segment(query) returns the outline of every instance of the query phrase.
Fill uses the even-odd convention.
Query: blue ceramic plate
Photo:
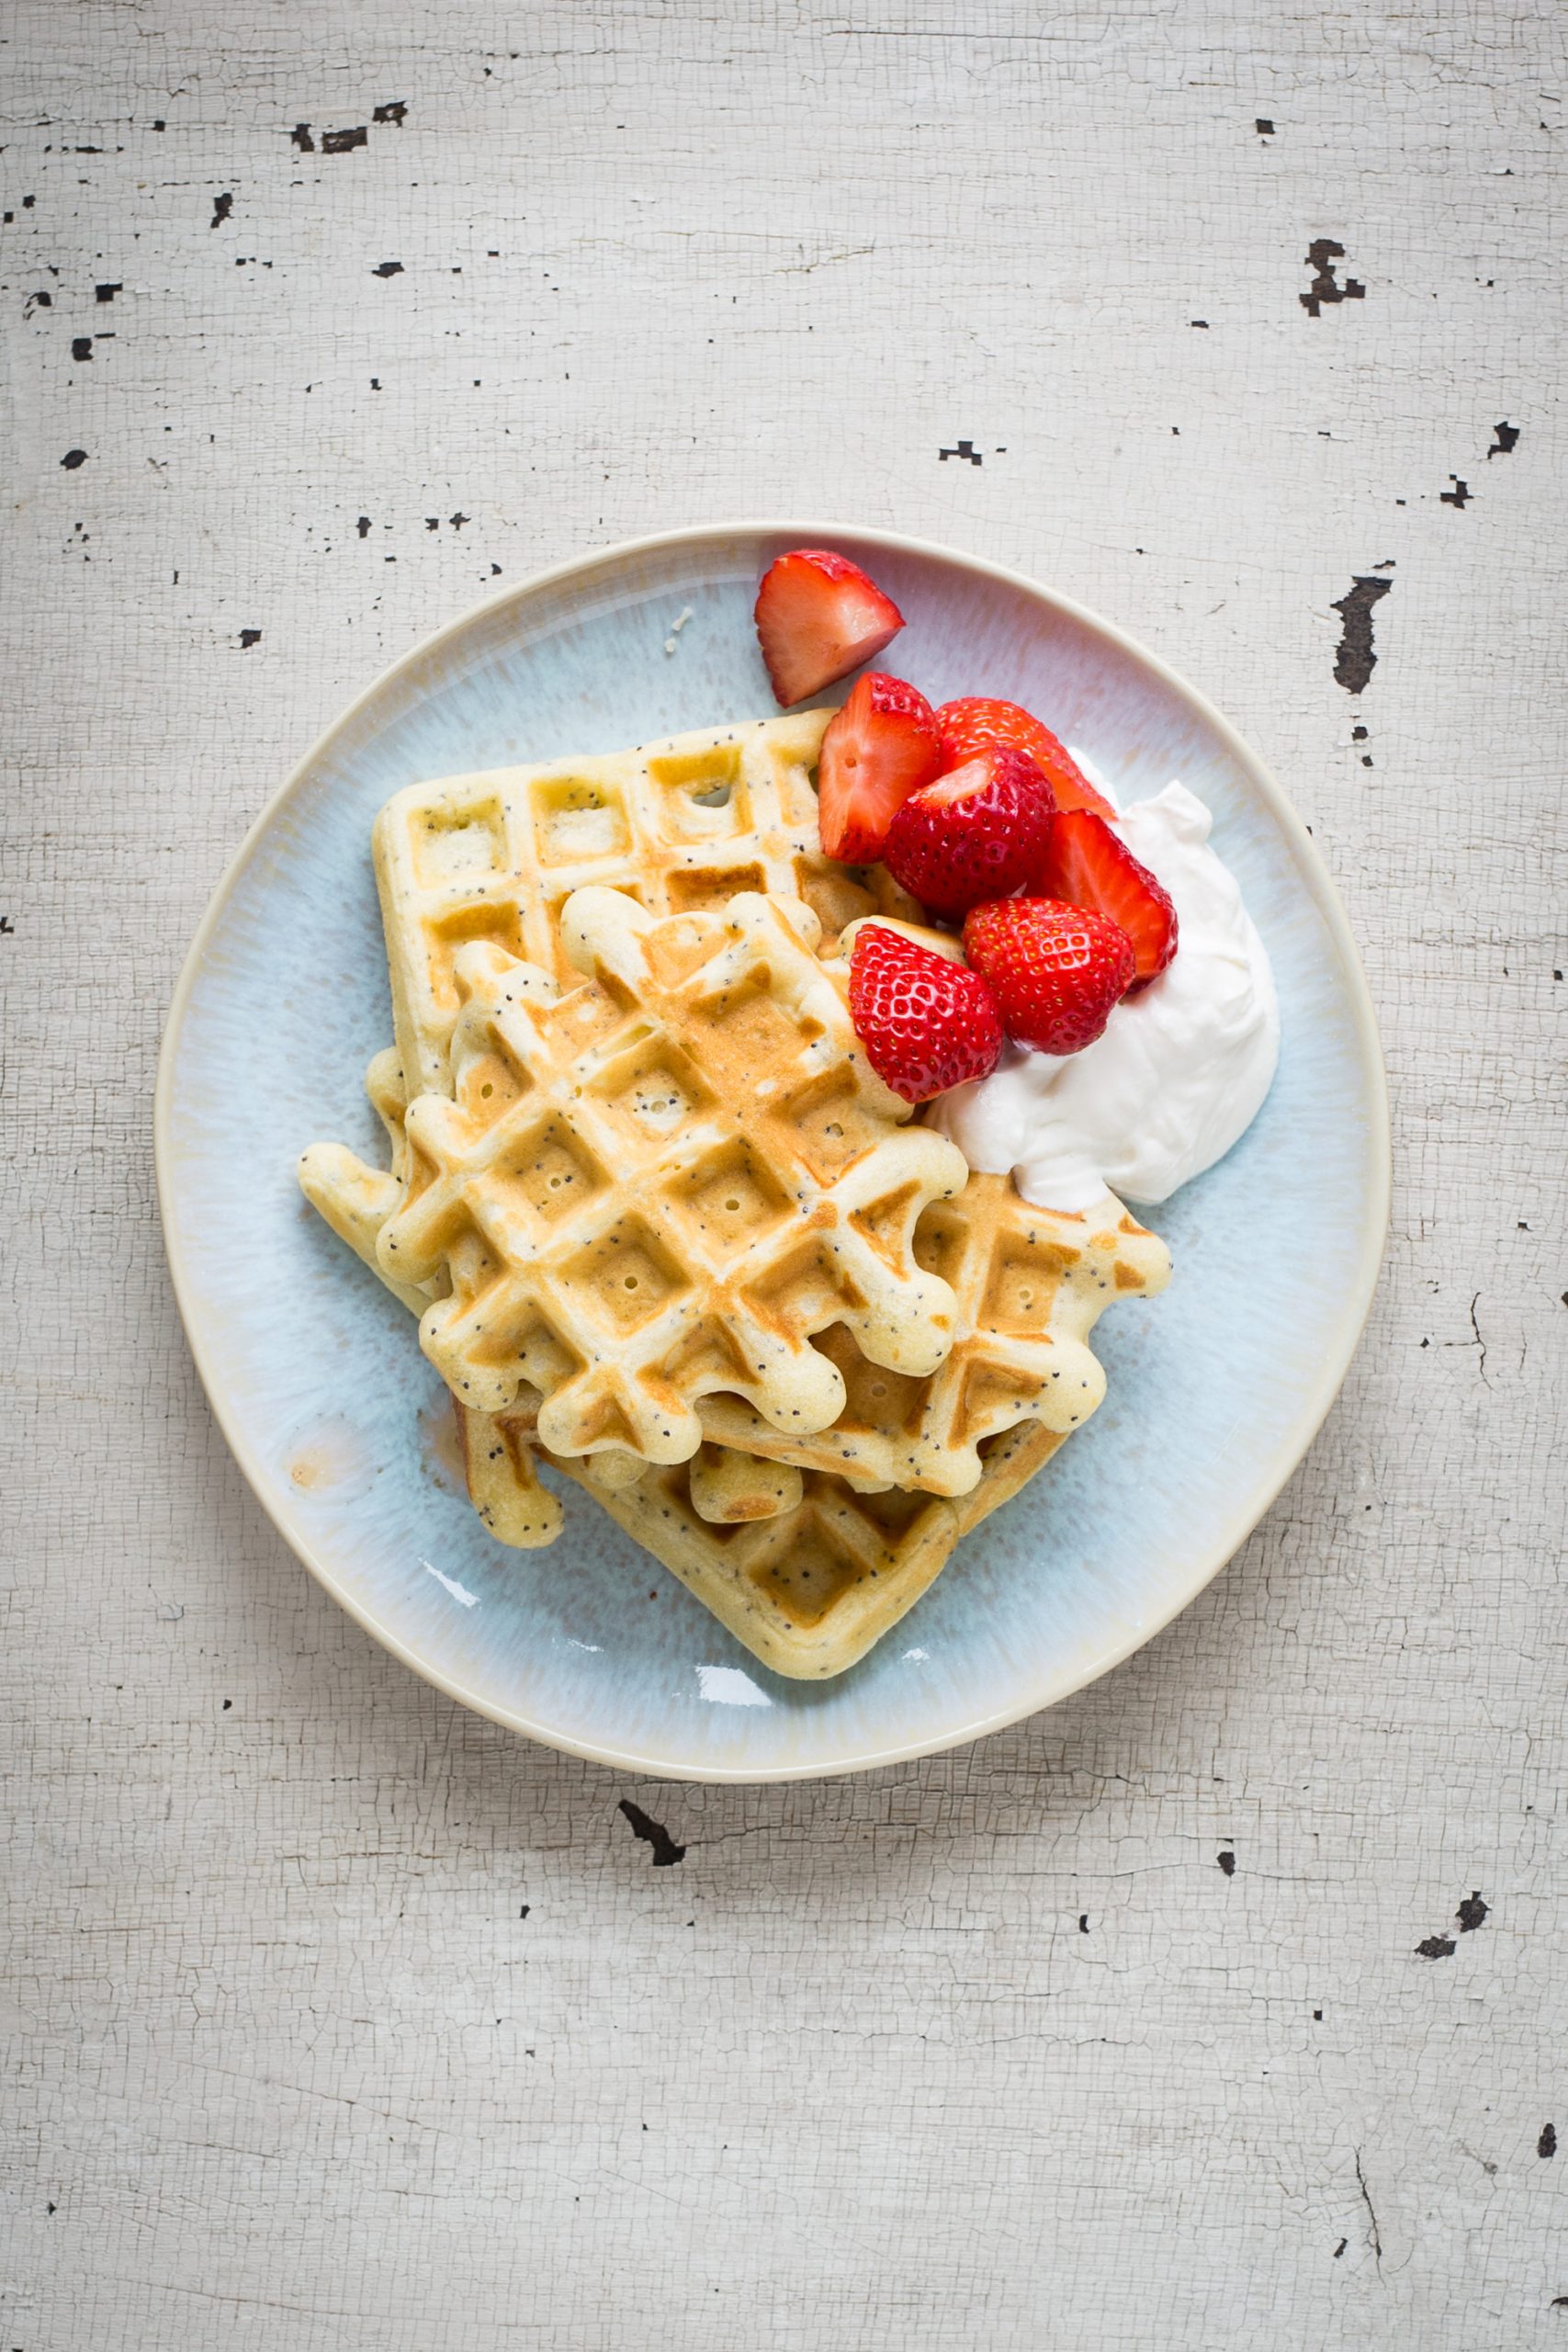
[[[1370,1305],[1387,1220],[1389,1146],[1383,1077],[1371,1010],[1343,910],[1307,834],[1261,763],[1206,701],[1108,624],[1022,578],[929,544],[817,522],[700,528],[604,551],[502,593],[398,662],[331,729],[260,817],[220,887],[183,970],[163,1049],[155,1114],[161,1202],[175,1285],[198,1366],[226,1437],[261,1501],[301,1559],[353,1615],[403,1661],[468,1705],[549,1745],[644,1772],[738,1781],[858,1770],[974,1738],[1061,1699],[1121,1660],[1182,1609],[1239,1546],[1303,1456],[1341,1383]],[[581,1493],[568,1489],[568,1532],[550,1550],[516,1554],[493,1544],[468,1506],[447,1449],[445,1393],[406,1313],[303,1204],[293,1171],[301,1147],[332,1136],[379,1156],[361,1074],[392,1031],[369,847],[372,817],[411,780],[579,751],[598,752],[774,708],[750,619],[757,576],[776,552],[798,543],[840,547],[869,568],[908,616],[896,661],[934,700],[983,692],[1028,703],[1135,798],[1179,776],[1213,808],[1216,846],[1236,874],[1274,961],[1284,1020],[1281,1068],[1263,1114],[1229,1159],[1152,1215],[1177,1267],[1162,1299],[1117,1307],[1096,1336],[1110,1390],[1091,1425],[961,1549],[929,1594],[856,1669],[822,1686],[773,1677]]]

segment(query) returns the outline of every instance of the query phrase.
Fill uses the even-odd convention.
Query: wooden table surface
[[[1449,2347],[1466,2352],[1568,2345],[1563,1685],[1564,1125],[1552,1079],[1565,1001],[1562,217],[1568,68],[1550,0],[1387,6],[814,0],[688,8],[650,0],[11,1],[0,27],[6,461],[4,973],[9,1408],[4,1417],[6,1908],[0,2351],[479,2352],[479,2347]],[[627,1783],[467,1716],[383,1656],[309,1579],[252,1499],[213,1425],[174,1312],[152,1199],[149,1101],[162,1018],[190,932],[246,824],[305,746],[382,664],[491,586],[599,543],[694,520],[807,511],[930,535],[1029,571],[1118,620],[1213,695],[1283,778],[1344,891],[1382,1019],[1396,1122],[1394,1227],[1372,1323],[1338,1406],[1302,1470],[1225,1576],[1134,1661],[1071,1702],[973,1749],[854,1781],[746,1791]],[[684,1849],[667,1868],[618,1808],[626,1798]]]

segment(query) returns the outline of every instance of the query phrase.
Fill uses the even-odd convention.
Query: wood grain
[[[1563,903],[1562,17],[1550,5],[1030,8],[1018,0],[547,5],[14,0],[5,17],[0,289],[7,356],[3,974],[12,1343],[5,1423],[6,1972],[3,2346],[414,2352],[473,2346],[1386,2346],[1495,2352],[1567,2340],[1563,1906]],[[382,1656],[312,1585],[252,1502],[208,1416],[169,1298],[151,1189],[150,1090],[161,1019],[187,937],[245,824],[305,745],[380,665],[489,585],[601,541],[708,516],[795,510],[899,526],[1023,567],[1117,618],[1215,695],[1286,781],[1344,889],[1382,1015],[1397,1123],[1395,1232],[1371,1328],[1340,1403],[1307,1464],[1226,1577],[1140,1657],[1071,1703],[973,1750],[856,1782],[751,1792],[629,1786],[465,1717]],[[1376,666],[1347,691],[1343,601],[1366,579]]]

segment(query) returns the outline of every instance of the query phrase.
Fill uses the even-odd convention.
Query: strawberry
[[[879,859],[893,815],[909,794],[939,775],[942,764],[941,742],[934,714],[926,699],[912,684],[874,671],[862,677],[828,727],[822,741],[818,775],[819,830],[823,850],[831,857],[854,865]]]
[[[985,900],[1004,898],[1032,884],[1049,840],[1055,805],[1050,785],[1028,753],[990,744],[967,762],[912,794],[894,813],[883,856],[894,878],[930,910],[951,918]]]
[[[944,703],[937,712],[947,765],[960,764],[987,744],[998,743],[1020,749],[1033,758],[1053,787],[1058,809],[1089,808],[1110,820],[1117,812],[1087,779],[1059,740],[1020,705],[1000,699],[968,697]]]
[[[787,707],[819,690],[881,651],[904,625],[901,612],[856,564],[832,551],[799,548],[779,556],[761,577],[753,614],[763,657],[777,700]]]
[[[1115,922],[1092,910],[1051,899],[1034,898],[993,902],[973,909],[964,920],[964,953],[989,985],[1007,1033],[1017,1044],[1062,1057],[1078,1051],[1102,1035],[1111,1012],[1134,976],[1133,943]]]
[[[1002,1027],[991,992],[980,974],[927,947],[902,932],[872,921],[857,930],[851,955],[850,1006],[852,1022],[874,1072],[907,1102],[921,1102],[954,1085],[990,1075],[1001,1050]]]
[[[1117,923],[1132,940],[1135,957],[1134,991],[1141,989],[1168,967],[1178,947],[1178,917],[1171,899],[1157,878],[1136,859],[1119,833],[1091,811],[1077,810],[1058,816],[1054,824],[1036,887],[1057,899],[1095,910]]]

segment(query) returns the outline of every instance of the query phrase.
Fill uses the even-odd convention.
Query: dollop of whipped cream
[[[1171,964],[1148,988],[1115,1006],[1101,1038],[1074,1056],[1055,1057],[1009,1046],[993,1075],[953,1090],[931,1104],[928,1121],[956,1143],[974,1170],[1012,1173],[1020,1194],[1038,1205],[1081,1214],[1111,1191],[1135,1204],[1156,1204],[1224,1157],[1250,1125],[1269,1091],[1277,1065],[1280,1032],[1277,995],[1268,956],[1234,877],[1209,844],[1212,813],[1190,791],[1175,782],[1121,813],[1117,826],[1132,852],[1162,882],[1177,907],[1179,944]]]

